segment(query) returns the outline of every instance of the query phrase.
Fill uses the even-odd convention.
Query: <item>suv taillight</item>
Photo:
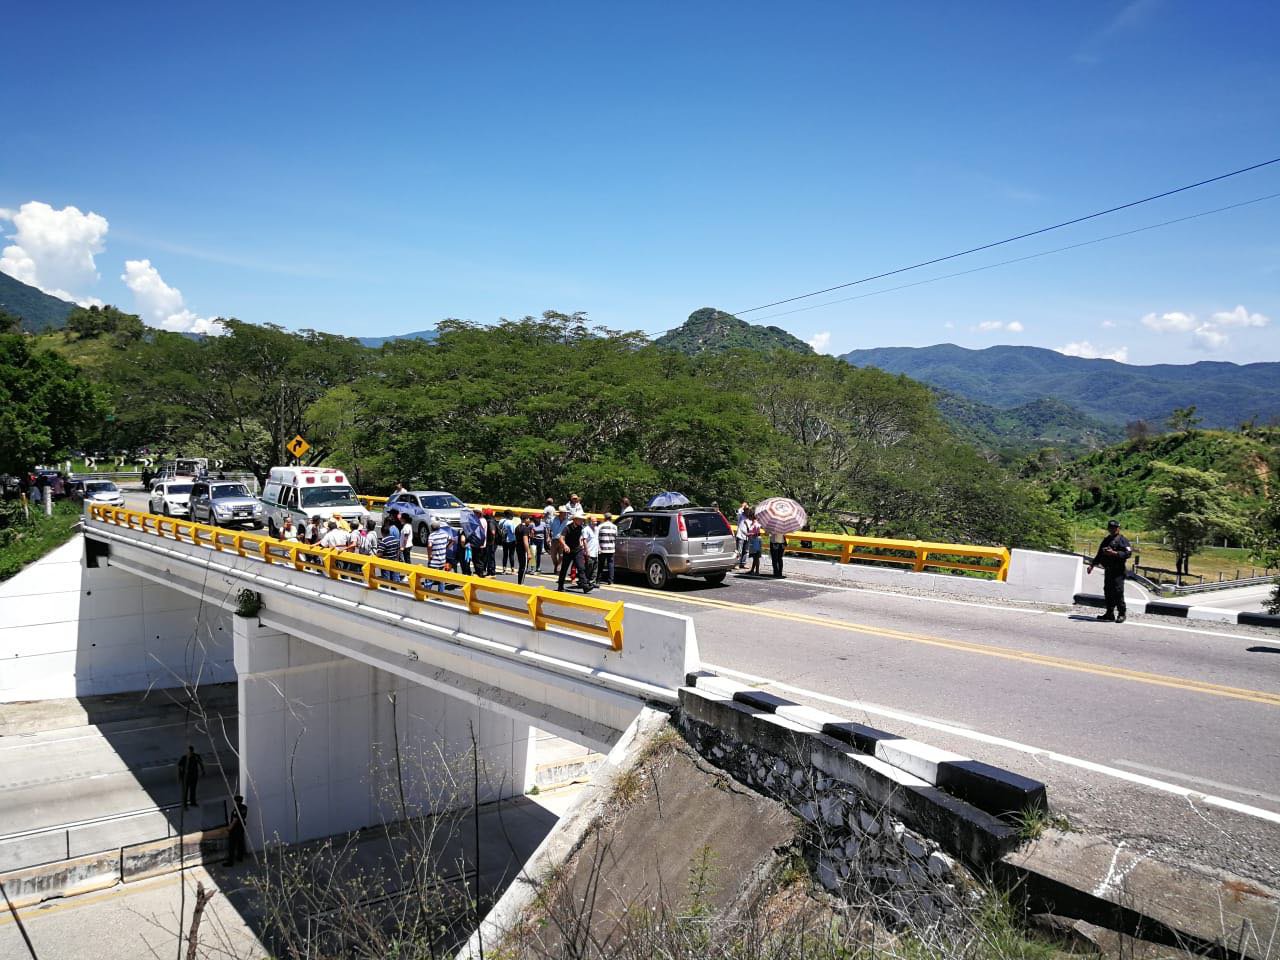
[[[676,513],[678,531],[680,536],[680,540],[688,541],[688,533],[683,514]]]

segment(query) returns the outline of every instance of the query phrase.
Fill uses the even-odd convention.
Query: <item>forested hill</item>
[[[1101,421],[1119,425],[1136,420],[1163,422],[1173,409],[1194,404],[1207,427],[1234,427],[1249,419],[1264,421],[1280,415],[1280,363],[1238,364],[1206,361],[1185,365],[1136,366],[1109,360],[1071,357],[1044,348],[1003,345],[974,351],[950,343],[920,348],[880,348],[851,351],[842,358],[859,367],[873,366],[888,372],[899,373],[979,402],[1000,407],[1012,407],[1046,397],[1057,399]]]
[[[389,342],[401,340],[413,340],[434,341],[438,335],[436,329],[430,329],[380,337],[360,337],[356,338],[363,346],[377,348]]]
[[[75,304],[47,294],[0,271],[0,310],[21,319],[21,329],[36,332],[62,327]]]
[[[1119,426],[1096,419],[1057,399],[1042,398],[1010,408],[1003,408],[979,402],[935,387],[934,391],[940,414],[962,438],[1011,460],[1047,447],[1055,448],[1067,454],[1090,452],[1122,439],[1123,431]]]
[[[808,344],[779,327],[754,325],[715,308],[705,307],[692,312],[683,325],[667,332],[654,341],[657,346],[674,349],[688,356],[695,356],[707,353],[720,353],[735,349],[746,349],[763,352],[779,348],[810,354],[814,352]]]
[[[1067,517],[1087,518],[1101,524],[1107,517],[1118,516],[1129,526],[1139,526],[1157,461],[1217,473],[1233,507],[1240,518],[1256,515],[1280,475],[1280,428],[1256,428],[1241,432],[1206,430],[1192,430],[1133,440],[1057,466],[1032,463],[1028,472],[1040,471],[1033,479],[1047,492],[1050,503]]]

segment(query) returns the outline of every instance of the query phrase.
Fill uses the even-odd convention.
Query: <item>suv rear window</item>
[[[733,534],[725,520],[719,513],[705,512],[683,514],[689,538],[697,538],[721,536],[729,536]]]

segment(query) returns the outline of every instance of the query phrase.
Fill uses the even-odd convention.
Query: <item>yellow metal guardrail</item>
[[[605,638],[615,652],[623,649],[624,602],[603,600],[459,574],[356,553],[281,540],[263,534],[239,531],[110,506],[89,504],[88,511],[93,518],[134,530],[272,564],[279,564],[376,589],[383,588],[405,593],[419,600],[433,598],[461,606],[474,615],[487,610],[525,618],[539,631],[551,624]],[[602,624],[586,623],[564,615],[574,610],[601,615]],[[441,587],[458,587],[455,593]],[[562,613],[549,608],[567,608]]]
[[[974,571],[992,574],[996,580],[1006,581],[1011,554],[1006,547],[979,546],[866,537],[803,531],[787,535],[787,551],[829,557],[845,563],[855,560],[872,561],[910,566],[919,573],[929,568]],[[996,562],[982,564],[983,560]]]
[[[469,504],[469,508],[482,510],[489,509],[493,510],[495,514],[500,516],[508,510],[517,516],[542,515],[544,507],[533,508],[487,504]],[[381,510],[389,498],[388,497],[359,495],[357,499],[361,501],[367,510]],[[603,513],[594,513],[586,512],[584,516],[601,520],[605,517]]]
[[[990,574],[998,581],[1006,581],[1011,553],[1006,547],[980,546],[869,537],[803,531],[787,535],[787,552],[829,557],[846,564],[854,560],[872,561],[910,566],[918,573],[928,568],[972,571]],[[492,509],[498,515],[510,509],[516,515],[541,514],[541,508],[536,509],[480,504],[471,504],[472,509]],[[359,496],[366,509],[380,508],[388,501],[387,497]],[[588,517],[602,518],[603,514],[587,513]]]

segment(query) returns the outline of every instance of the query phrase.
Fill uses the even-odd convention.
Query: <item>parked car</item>
[[[459,498],[445,491],[410,491],[391,496],[383,508],[384,515],[389,508],[396,508],[403,517],[408,516],[412,523],[416,542],[420,545],[426,545],[430,532],[430,525],[433,520],[446,522],[455,529],[461,530],[461,515],[466,506]]]
[[[190,497],[190,514],[192,521],[226,527],[245,527],[259,530],[264,524],[264,514],[261,502],[250,493],[245,485],[238,481],[197,481],[191,484]]]
[[[116,483],[109,480],[85,480],[83,485],[84,489],[84,500],[85,504],[108,505],[123,508],[125,504],[123,495]]]
[[[691,506],[667,510],[635,511],[622,516],[618,522],[615,561],[617,569],[643,574],[649,586],[662,589],[678,575],[699,576],[714,584],[722,583],[736,563],[737,555],[735,536],[724,516],[716,510]]]
[[[151,488],[149,503],[150,513],[168,516],[187,516],[190,512],[189,504],[193,483],[187,480],[168,480],[166,481],[156,481]]]

